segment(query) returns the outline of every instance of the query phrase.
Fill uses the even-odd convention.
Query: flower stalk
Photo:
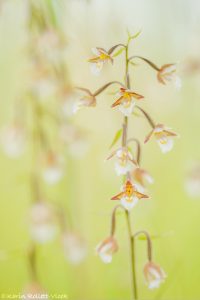
[[[132,293],[132,298],[136,300],[138,299],[137,284],[136,276],[135,259],[135,254],[134,239],[132,235],[132,230],[131,226],[130,213],[129,211],[126,211],[127,228],[129,241],[130,253],[131,276],[132,280],[131,279]],[[128,39],[128,40],[125,51],[125,85],[126,85],[128,89],[130,89],[130,85],[129,68],[129,58],[128,60],[129,47],[130,39]],[[124,118],[123,128],[122,139],[122,147],[126,147],[127,145],[127,140],[128,122],[128,118],[126,115]],[[128,172],[126,180],[130,178],[130,174]]]

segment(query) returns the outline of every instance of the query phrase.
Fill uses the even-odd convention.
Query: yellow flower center
[[[101,61],[102,60],[105,60],[110,58],[109,55],[105,54],[106,53],[101,53],[99,57]]]

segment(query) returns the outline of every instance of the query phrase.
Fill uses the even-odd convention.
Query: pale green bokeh
[[[149,291],[144,282],[142,269],[146,260],[145,241],[138,241],[136,254],[138,282],[140,299],[186,299],[196,300],[200,298],[199,280],[200,276],[200,257],[199,253],[200,239],[200,199],[190,199],[185,192],[185,176],[190,163],[200,159],[199,127],[200,129],[199,75],[189,76],[183,75],[183,87],[179,93],[171,86],[162,86],[157,83],[154,71],[141,64],[130,71],[135,89],[146,97],[143,107],[147,109],[156,121],[166,123],[181,135],[176,141],[173,151],[163,156],[153,141],[143,147],[142,154],[142,165],[155,177],[155,183],[150,189],[151,199],[140,203],[131,213],[134,230],[143,229],[149,230],[153,234],[163,234],[162,238],[153,240],[154,260],[162,265],[168,276],[166,281],[158,291]],[[67,157],[66,175],[62,182],[55,187],[46,187],[46,193],[52,201],[62,202],[65,208],[70,209],[75,226],[82,234],[88,242],[88,256],[84,263],[77,267],[70,266],[64,259],[58,236],[55,241],[44,246],[38,246],[38,273],[41,284],[51,293],[68,294],[70,300],[121,300],[129,299],[130,291],[129,257],[125,219],[123,214],[119,214],[117,222],[117,236],[120,248],[111,265],[104,265],[95,255],[94,246],[109,234],[110,214],[114,204],[108,199],[118,192],[120,183],[113,170],[113,162],[103,163],[109,152],[109,145],[115,133],[121,127],[122,117],[119,112],[109,109],[114,97],[106,93],[98,98],[98,105],[96,109],[86,109],[75,115],[75,123],[88,131],[88,137],[90,141],[90,150],[84,158],[76,161]],[[93,90],[110,80],[123,80],[123,55],[119,56],[113,66],[107,67],[99,77],[93,77],[90,73],[86,60],[91,55],[90,48],[97,45],[107,48],[117,43],[126,41],[126,28],[134,32],[142,28],[142,33],[132,45],[132,51],[151,59],[160,65],[177,61],[184,64],[188,57],[198,57],[200,48],[199,34],[200,30],[200,6],[198,1],[159,1],[153,0],[131,1],[111,0],[71,1],[57,0],[58,8],[63,10],[65,31],[68,42],[66,57],[72,82]],[[30,146],[25,155],[18,160],[11,160],[5,156],[2,149],[0,155],[1,166],[0,245],[0,293],[20,293],[29,280],[27,253],[29,242],[27,213],[31,200],[29,177],[31,165],[31,151]],[[24,87],[25,79],[24,68],[26,59],[23,52],[27,36],[24,29],[24,0],[11,0],[2,10],[0,20],[0,97],[1,101],[0,120],[1,127],[11,119],[14,101]],[[129,127],[129,135],[143,140],[149,128],[144,119],[133,117]],[[7,255],[4,259],[4,250]]]

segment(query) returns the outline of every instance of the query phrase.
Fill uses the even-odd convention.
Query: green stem
[[[135,251],[134,242],[134,236],[132,236],[131,223],[130,218],[130,214],[126,209],[126,216],[128,231],[129,240],[130,254],[131,265],[132,281],[132,293],[133,297],[131,298],[134,300],[134,299],[136,300],[138,299],[137,286],[136,276],[135,263]]]
[[[141,151],[141,146],[139,140],[135,138],[131,138],[126,142],[129,143],[133,141],[136,143],[137,147],[137,156],[136,160],[138,164],[139,165],[140,165]]]
[[[127,210],[126,212],[126,216],[128,233],[129,243],[130,253],[131,273],[131,278],[132,294],[132,298],[133,300],[137,300],[138,299],[137,290],[136,273],[135,266],[135,259],[134,242],[134,238],[132,232],[131,225],[130,214]],[[125,67],[125,84],[129,90],[130,88],[129,68],[128,53],[130,40],[128,40],[127,45],[125,51],[125,58],[126,62]],[[127,138],[128,122],[128,118],[126,115],[124,118],[123,128],[122,141],[122,147],[126,147],[127,145]],[[127,174],[127,180],[130,176],[130,174]]]

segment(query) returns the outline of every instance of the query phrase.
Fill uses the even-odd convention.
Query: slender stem
[[[125,208],[121,205],[116,205],[118,206],[115,206],[112,212],[111,223],[111,229],[110,234],[112,237],[115,233],[116,227],[116,212],[118,208],[124,209]]]
[[[155,124],[155,123],[146,111],[140,107],[136,105],[135,107],[141,111],[149,123],[152,128],[154,129],[156,125]]]
[[[126,142],[129,143],[133,141],[136,142],[137,146],[137,158],[136,158],[138,165],[140,165],[141,151],[141,146],[139,140],[135,138],[131,138]]]
[[[137,300],[138,299],[137,292],[136,271],[135,268],[135,255],[132,232],[131,225],[130,217],[130,213],[126,210],[126,216],[128,233],[130,252],[131,273],[131,277],[132,295],[132,299],[135,300],[133,299]],[[129,90],[130,88],[129,67],[128,56],[129,44],[130,40],[128,40],[125,51],[125,85],[126,85]],[[127,145],[127,141],[128,121],[128,117],[126,116],[125,115],[123,124],[122,143],[122,147],[126,147]],[[127,180],[130,176],[130,174],[127,174]]]
[[[128,60],[128,64],[132,59],[137,58],[138,58],[144,61],[154,69],[157,71],[160,71],[160,68],[152,62],[149,60],[143,57],[139,56],[131,56]]]
[[[108,54],[112,54],[112,53],[115,49],[119,47],[123,47],[126,48],[126,45],[122,44],[118,44],[114,46],[109,49]]]
[[[93,95],[90,90],[82,87],[76,87],[74,88],[82,91],[92,96]]]
[[[125,87],[124,86],[121,82],[117,81],[113,81],[111,82],[110,82],[106,84],[100,88],[95,92],[94,93],[93,95],[94,97],[100,94],[101,93],[107,88],[111,85],[116,84],[120,85],[121,87]]]
[[[139,231],[134,234],[134,238],[139,235],[144,234],[146,236],[147,244],[147,252],[148,260],[151,261],[152,261],[152,244],[150,236],[148,232],[144,230],[140,230],[142,231]]]
[[[126,210],[126,216],[128,231],[129,240],[130,250],[131,269],[132,273],[132,289],[133,299],[137,300],[138,299],[137,286],[136,276],[135,263],[135,253],[134,240],[134,236],[132,234],[130,218],[130,214],[129,211]]]

